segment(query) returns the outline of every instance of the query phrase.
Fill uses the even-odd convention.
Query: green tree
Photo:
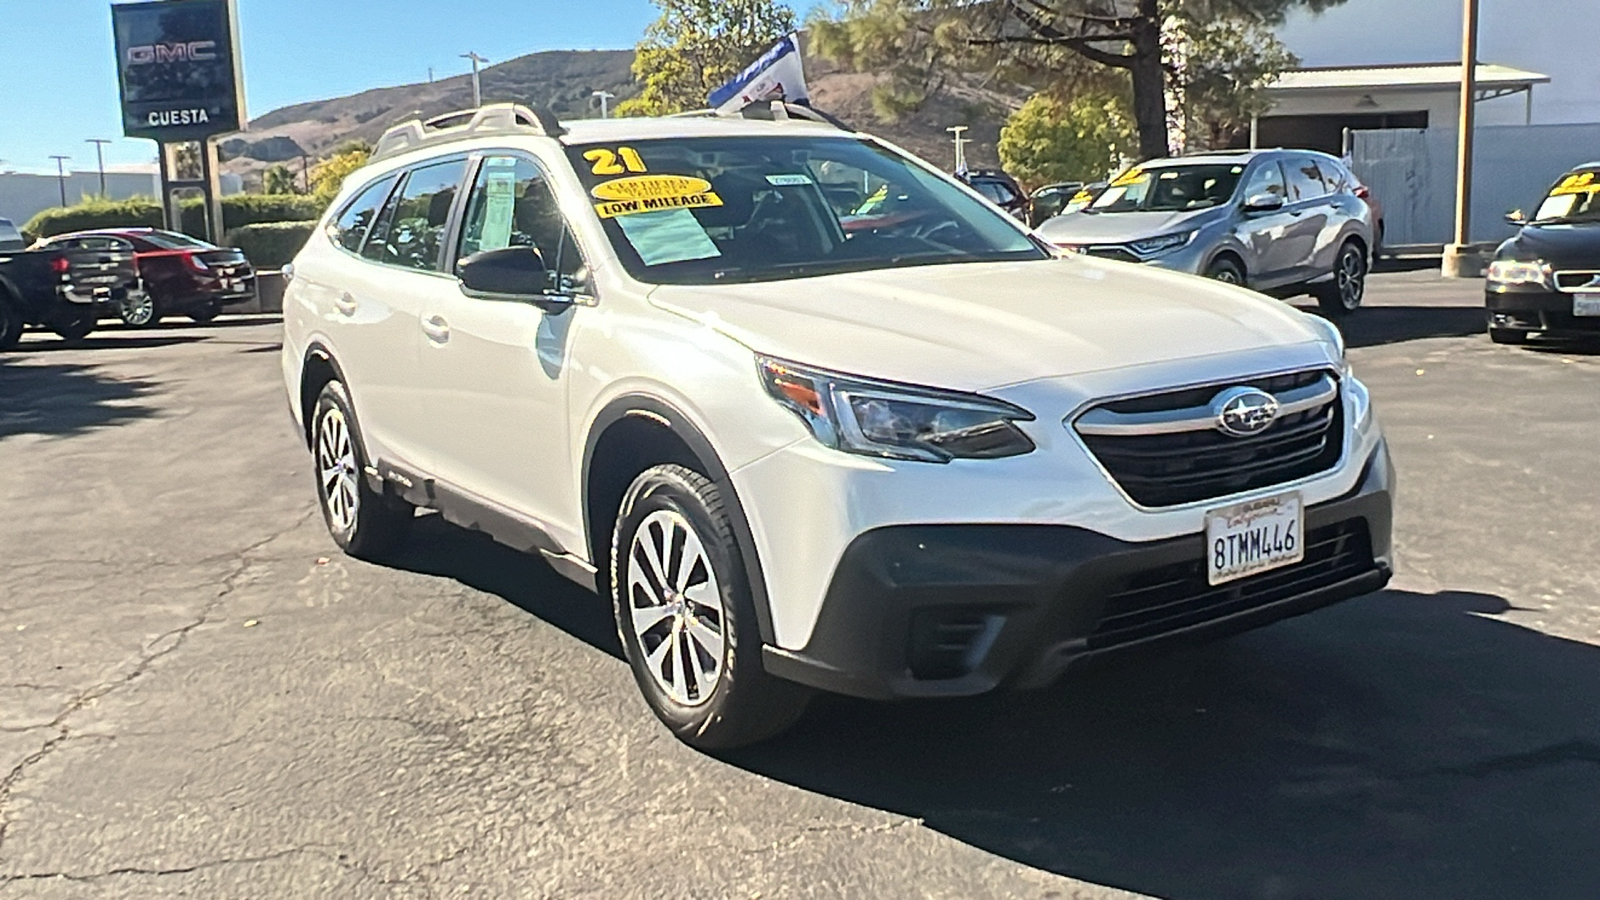
[[[1010,118],[1001,132],[998,149],[1004,168],[1030,189],[1052,182],[1071,181],[1091,182],[1109,176],[1136,148],[1133,124],[1124,98],[1101,92],[1088,92],[1066,101],[1051,94],[1036,93]]]
[[[1277,25],[1292,8],[1320,10],[1341,4],[1343,0],[920,0],[835,0],[833,8],[814,17],[813,28],[825,37],[818,46],[835,58],[841,45],[856,68],[892,71],[901,90],[914,94],[918,86],[938,83],[931,73],[947,66],[982,72],[998,56],[1002,68],[1035,59],[1040,51],[1066,51],[1089,63],[1124,74],[1129,83],[1141,157],[1152,158],[1169,154],[1167,93],[1172,62],[1164,36],[1176,25],[1228,20],[1259,27]],[[1035,82],[1035,86],[1059,91],[1063,84]]]
[[[270,195],[284,195],[298,193],[297,179],[293,172],[285,164],[276,164],[263,172],[263,193]]]
[[[793,10],[773,0],[652,0],[662,11],[661,16],[647,28],[633,64],[634,77],[643,85],[641,93],[617,106],[618,115],[664,115],[705,107],[709,93],[721,86],[758,58],[772,44],[797,27]]]
[[[1267,27],[1236,19],[1220,19],[1206,22],[1182,21],[1168,32],[1168,57],[1171,62],[1173,91],[1180,103],[1187,149],[1198,150],[1223,148],[1256,117],[1271,109],[1265,89],[1284,71],[1299,65],[1299,60]]]
[[[347,144],[337,148],[334,153],[316,164],[310,172],[312,195],[324,203],[331,203],[341,189],[346,178],[351,174],[366,165],[371,155],[371,150],[369,146]]]

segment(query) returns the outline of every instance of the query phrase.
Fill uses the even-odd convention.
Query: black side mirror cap
[[[571,297],[550,293],[551,275],[538,251],[530,247],[510,247],[477,253],[462,260],[457,267],[464,294],[478,299],[511,301],[528,303],[549,311],[557,311],[570,307],[575,300]]]

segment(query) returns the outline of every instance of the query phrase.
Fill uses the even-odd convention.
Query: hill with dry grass
[[[463,75],[432,82],[371,89],[354,95],[299,104],[270,112],[252,121],[249,132],[223,142],[227,170],[243,175],[248,185],[257,186],[262,170],[282,161],[298,172],[302,155],[313,161],[349,140],[376,141],[388,128],[407,119],[432,116],[472,106],[470,76]],[[876,134],[948,169],[953,165],[953,148],[945,129],[952,125],[970,125],[969,161],[976,166],[997,165],[995,146],[1004,118],[1026,98],[1026,92],[1010,85],[990,85],[975,77],[955,82],[933,96],[921,110],[890,121],[877,114],[870,97],[881,76],[843,71],[823,60],[807,59],[813,103],[858,129]],[[592,93],[603,89],[625,99],[639,92],[630,72],[633,51],[553,51],[531,54],[483,70],[482,79],[485,102],[508,101],[544,105],[565,120],[599,115]]]

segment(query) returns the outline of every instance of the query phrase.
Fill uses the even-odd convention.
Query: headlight
[[[842,451],[880,457],[942,463],[955,459],[993,459],[1023,455],[1036,449],[1034,444],[1014,423],[1034,420],[1033,414],[1010,404],[981,396],[874,381],[800,366],[767,358],[758,358],[759,373],[769,395],[799,416],[822,444]]]
[[[1490,264],[1487,275],[1488,283],[1502,285],[1534,285],[1554,290],[1553,271],[1547,263],[1539,261],[1496,260]]]
[[[1191,242],[1197,232],[1191,231],[1166,235],[1134,241],[1129,244],[1130,248],[1134,253],[1142,258],[1153,258],[1172,252],[1185,246]]]

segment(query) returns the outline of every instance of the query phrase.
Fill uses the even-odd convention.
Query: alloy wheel
[[[1342,255],[1336,276],[1341,303],[1348,310],[1354,310],[1359,307],[1364,296],[1364,263],[1360,251],[1352,247]]]
[[[646,517],[635,531],[629,550],[627,601],[630,620],[647,668],[659,688],[677,703],[695,707],[709,700],[722,674],[726,640],[720,585],[700,538],[686,518],[676,511],[659,510]]]
[[[337,532],[347,533],[354,529],[359,511],[358,469],[348,424],[342,411],[331,407],[323,414],[318,431],[317,460],[326,508],[331,524]]]
[[[155,303],[152,296],[146,291],[135,291],[127,294],[121,302],[119,311],[122,321],[127,325],[134,327],[142,327],[150,324],[155,319]]]

